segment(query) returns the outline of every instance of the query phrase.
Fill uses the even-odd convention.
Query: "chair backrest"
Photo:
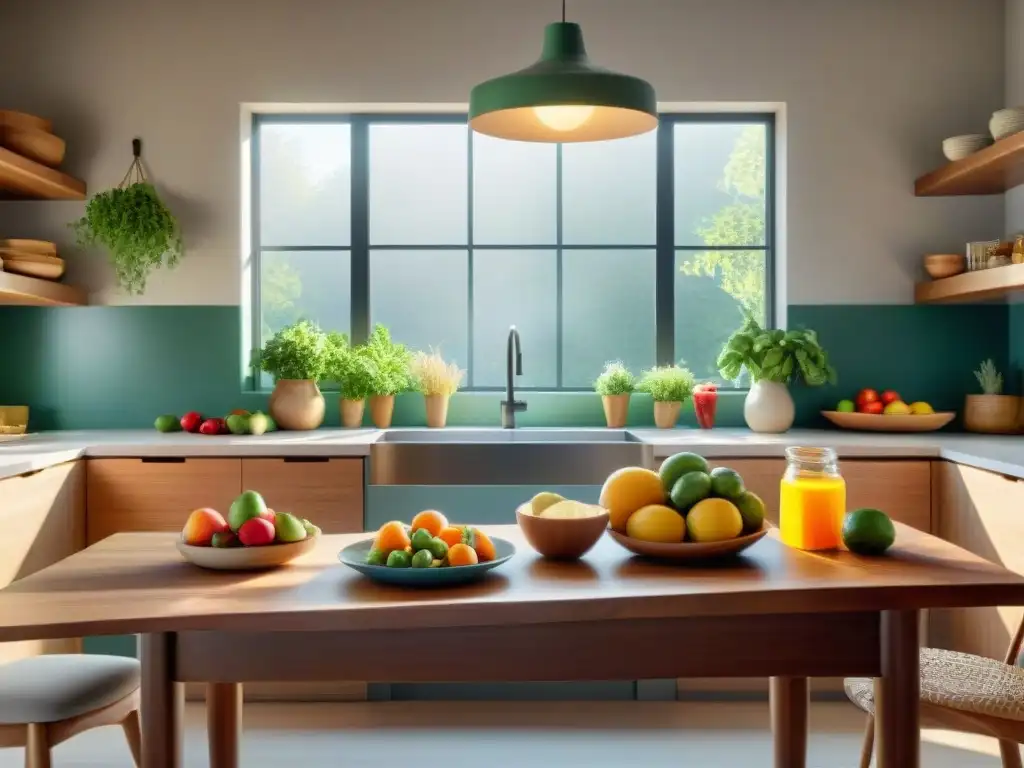
[[[1023,615],[1021,621],[1011,642],[1004,660],[1006,664],[1013,665],[1017,665],[1022,645],[1024,641],[1024,617]]]

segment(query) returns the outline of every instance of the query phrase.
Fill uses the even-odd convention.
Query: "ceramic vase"
[[[768,433],[784,433],[792,426],[795,416],[795,405],[786,385],[781,383],[761,380],[753,383],[745,399],[744,406],[744,417],[747,425],[753,432]]]
[[[369,403],[371,418],[375,426],[379,429],[385,429],[390,427],[392,421],[394,406],[394,395],[374,395],[369,398]]]
[[[610,428],[622,428],[626,426],[628,414],[628,408],[630,395],[628,393],[617,395],[606,395],[602,396],[602,402],[607,425]]]
[[[318,428],[324,420],[325,408],[325,401],[315,381],[311,380],[300,380],[282,379],[277,381],[269,400],[269,411],[279,428],[287,430],[312,430]]]
[[[427,426],[431,428],[443,428],[446,424],[447,415],[450,396],[442,394],[424,395],[425,402],[426,418]]]
[[[365,399],[351,400],[353,399],[340,398],[340,409],[342,425],[347,428],[357,428],[362,426],[365,404]]]
[[[676,426],[682,405],[681,401],[654,401],[654,419],[657,427],[663,429],[671,429]]]

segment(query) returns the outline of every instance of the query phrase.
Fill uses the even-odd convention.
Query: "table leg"
[[[770,707],[774,749],[774,768],[805,768],[807,747],[808,679],[803,677],[771,677],[770,682]]]
[[[881,677],[875,680],[875,713],[878,768],[920,768],[919,700],[920,696],[919,636],[919,616],[916,610],[904,611],[883,611],[881,615]]]
[[[140,641],[142,670],[141,705],[143,748],[143,768],[181,768],[182,757],[183,685],[174,681],[176,637],[173,633],[152,633],[142,635]]]
[[[242,685],[237,683],[208,683],[206,697],[210,768],[240,768],[240,745],[242,714]]]

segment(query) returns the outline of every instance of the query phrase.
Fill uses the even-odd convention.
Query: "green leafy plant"
[[[411,361],[410,368],[412,377],[417,389],[425,395],[442,395],[449,396],[457,392],[466,373],[454,363],[447,363],[438,350],[431,349],[429,353],[421,351],[416,352]]]
[[[393,341],[387,328],[378,323],[374,328],[365,346],[365,350],[368,360],[372,363],[374,372],[371,387],[373,395],[385,396],[398,394],[409,390],[412,385],[410,370],[411,354],[404,345]]]
[[[636,377],[625,366],[620,360],[606,363],[604,370],[596,379],[594,385],[595,391],[602,396],[612,396],[632,393],[636,388]]]
[[[129,294],[141,294],[145,291],[147,278],[151,271],[165,265],[170,269],[176,265],[183,254],[183,243],[177,220],[160,199],[155,188],[147,179],[140,160],[141,145],[136,144],[134,162],[119,186],[93,196],[87,204],[85,216],[70,225],[76,232],[78,243],[83,246],[102,246],[108,250],[118,284]]]
[[[327,336],[314,324],[307,321],[300,321],[281,330],[265,343],[264,348],[254,353],[253,366],[270,374],[276,380],[285,379],[308,380],[318,381],[324,378],[329,355]]]
[[[836,382],[836,370],[829,364],[827,354],[820,344],[814,331],[808,330],[764,330],[751,314],[747,313],[743,326],[730,336],[717,360],[717,364],[722,377],[732,381],[736,380],[744,369],[748,370],[753,380],[789,383],[795,376],[800,378],[811,387]]]
[[[1003,376],[998,372],[992,359],[987,359],[981,364],[979,368],[974,374],[978,381],[983,393],[987,395],[997,395],[1002,394],[1003,388]]]
[[[670,366],[654,367],[643,372],[637,385],[637,391],[651,395],[652,399],[657,402],[684,402],[691,396],[695,382],[695,377],[688,368],[671,365]]]
[[[325,369],[324,379],[338,383],[341,397],[351,400],[361,400],[373,394],[373,383],[375,376],[375,369],[364,346],[351,346],[347,335],[332,331],[327,338]]]

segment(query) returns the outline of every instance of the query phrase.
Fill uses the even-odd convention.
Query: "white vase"
[[[753,431],[763,433],[781,433],[786,431],[792,426],[795,416],[795,407],[794,402],[785,384],[768,381],[758,381],[753,383],[745,399],[744,406],[744,417],[749,428]]]

